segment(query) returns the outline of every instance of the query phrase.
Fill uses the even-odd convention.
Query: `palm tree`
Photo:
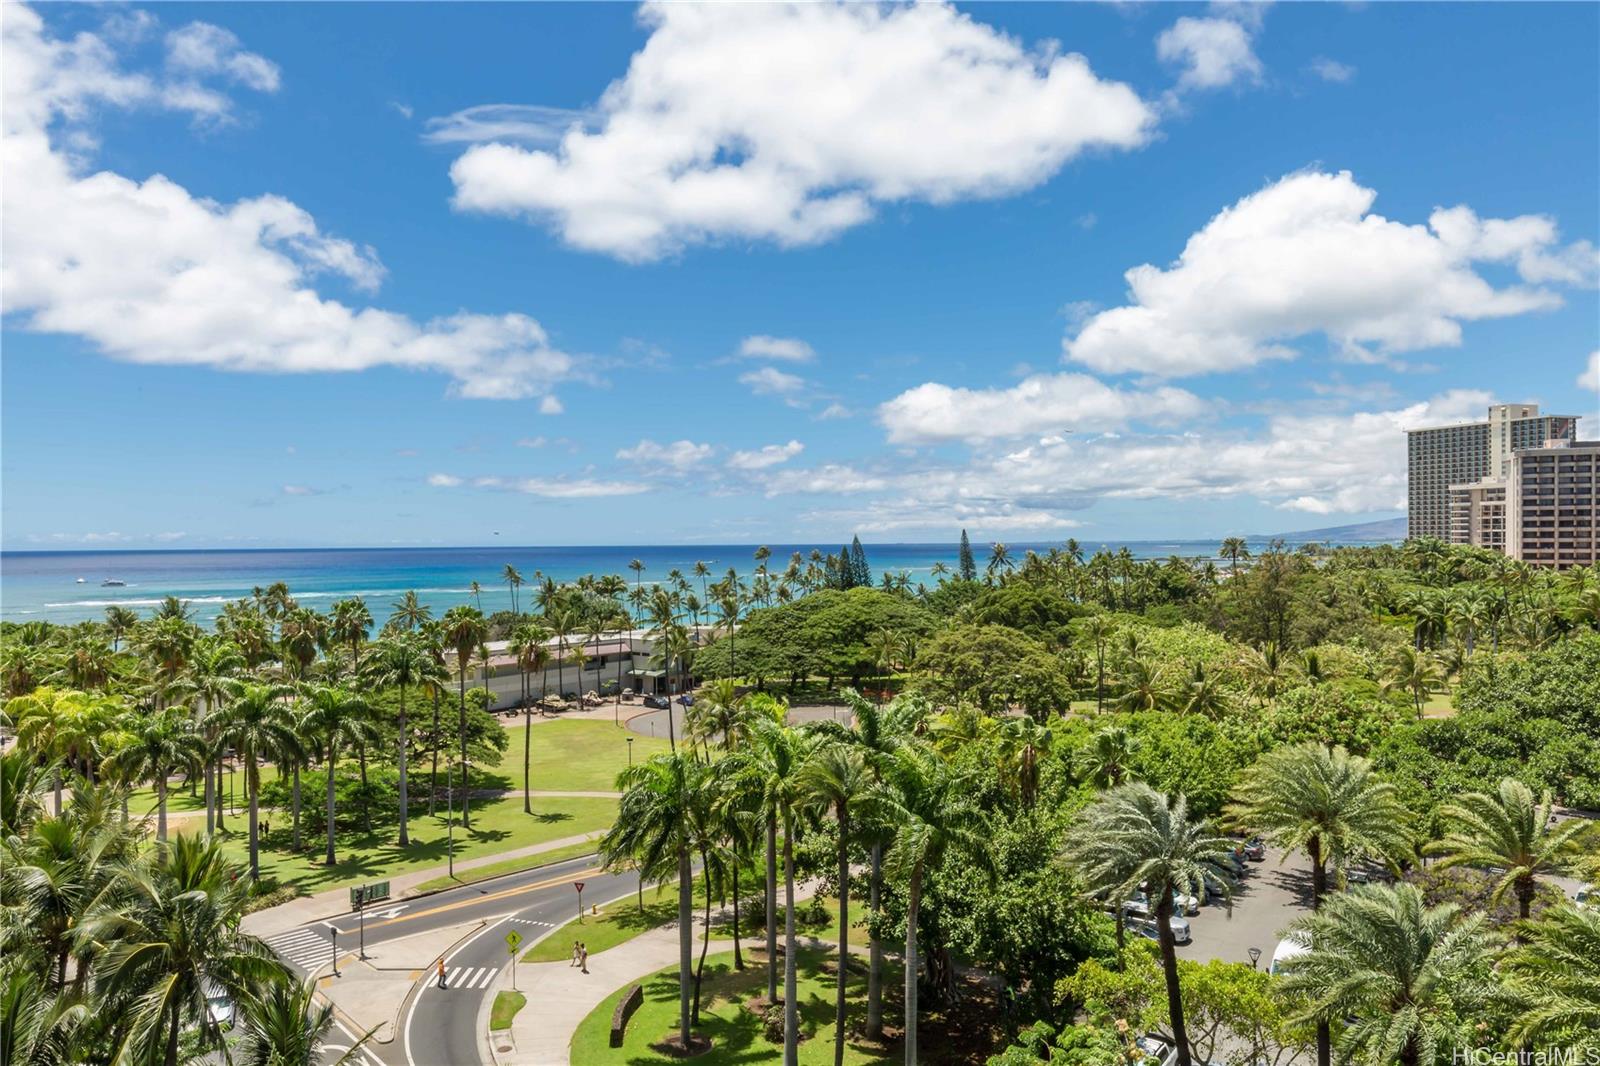
[[[1244,538],[1233,536],[1224,539],[1219,550],[1219,557],[1228,559],[1230,563],[1230,586],[1234,587],[1237,593],[1238,563],[1241,558],[1246,559],[1251,558],[1251,553]]]
[[[1269,641],[1260,648],[1244,647],[1239,652],[1239,667],[1247,686],[1252,694],[1258,698],[1263,706],[1275,699],[1286,685],[1289,675],[1289,661],[1283,657],[1276,642]]]
[[[1551,825],[1552,797],[1548,790],[1536,801],[1531,789],[1516,779],[1504,778],[1494,794],[1468,793],[1441,807],[1438,815],[1448,828],[1444,838],[1427,846],[1426,852],[1441,856],[1439,868],[1463,865],[1494,868],[1501,871],[1490,896],[1490,904],[1498,904],[1510,890],[1515,890],[1521,919],[1529,919],[1540,877],[1564,871],[1577,851],[1582,833],[1589,824],[1581,819],[1571,819],[1556,825]]]
[[[521,678],[521,700],[524,719],[524,812],[532,815],[531,802],[531,694],[528,676],[531,671],[538,670],[542,679],[547,668],[549,655],[546,645],[550,632],[536,622],[523,622],[514,626],[510,634],[508,650],[515,657]]]
[[[1595,1049],[1600,1031],[1600,909],[1562,906],[1544,912],[1539,921],[1525,924],[1523,941],[1506,955],[1501,966],[1520,1011],[1507,1036],[1520,1046],[1564,1046],[1580,1052]]]
[[[799,774],[805,763],[806,745],[804,736],[785,726],[780,718],[758,720],[753,729],[744,767],[748,787],[755,796],[766,832],[766,892],[765,901],[768,980],[767,997],[769,1004],[777,1001],[777,956],[776,933],[777,901],[777,831],[781,821],[785,826],[804,796]],[[786,1035],[792,1031],[787,1014],[787,1005],[795,1002],[792,995],[786,1002]],[[792,944],[787,962],[793,963]],[[792,893],[789,902],[792,923]]]
[[[609,865],[627,861],[638,869],[640,878],[664,882],[675,875],[679,884],[679,1031],[683,1050],[691,1047],[692,894],[693,888],[688,804],[689,784],[695,770],[692,758],[684,753],[658,754],[619,773],[617,783],[623,792],[616,821],[600,842],[600,856]]]
[[[644,598],[642,591],[642,573],[646,568],[644,563],[640,560],[636,558],[628,563],[628,568],[634,572],[636,582],[634,600],[638,603],[642,603]]]
[[[199,722],[206,723],[238,690],[241,683],[239,675],[246,665],[245,657],[231,641],[215,638],[204,638],[197,643],[182,680],[182,691],[188,696],[199,700],[202,706],[197,709]],[[216,743],[215,731],[207,727],[209,735],[203,736],[207,746],[204,770],[204,781],[207,836],[212,835],[221,820],[221,746]]]
[[[503,567],[502,578],[507,582],[511,599],[511,609],[514,616],[518,614],[518,590],[525,580],[514,565],[508,563]]]
[[[349,645],[352,659],[350,677],[354,677],[360,674],[360,646],[367,636],[373,623],[372,615],[360,596],[337,601],[332,605],[328,627],[329,636],[334,640]]]
[[[1015,567],[1008,546],[1002,543],[996,542],[991,545],[990,557],[986,566],[986,581],[992,584],[997,575],[1009,574]]]
[[[126,607],[113,605],[106,608],[105,613],[107,634],[112,638],[112,652],[120,651],[120,642],[136,629],[139,623],[138,614]]]
[[[88,1005],[72,995],[53,995],[25,968],[17,967],[4,977],[0,987],[0,1062],[42,1066],[55,1066],[80,1061],[74,1052],[80,1031],[90,1016]]]
[[[1491,940],[1484,930],[1485,916],[1479,913],[1458,920],[1458,907],[1452,903],[1428,908],[1415,885],[1367,886],[1329,897],[1322,910],[1295,921],[1289,935],[1301,937],[1310,949],[1282,963],[1284,993],[1305,997],[1308,1004],[1294,1022],[1340,1023],[1340,1059],[1380,1066],[1397,1062],[1403,1066],[1435,1062],[1444,1043],[1455,1035],[1458,1011],[1471,1011],[1474,990],[1487,985]]]
[[[1097,614],[1090,617],[1086,624],[1088,634],[1095,643],[1096,651],[1096,713],[1103,713],[1105,700],[1105,654],[1107,645],[1117,629],[1114,623],[1106,614]]]
[[[972,802],[970,781],[925,747],[906,745],[896,751],[890,767],[891,792],[882,800],[886,813],[895,825],[895,838],[885,860],[889,874],[907,885],[904,1000],[905,1004],[904,1047],[906,1066],[917,1065],[918,983],[919,965],[917,927],[925,873],[951,851],[964,853],[981,865],[987,864],[983,812]]]
[[[191,770],[200,764],[205,748],[190,719],[171,708],[142,716],[136,716],[131,724],[132,744],[122,748],[113,756],[120,771],[130,779],[145,779],[153,782],[157,796],[157,840],[165,842],[167,837],[168,776],[180,770]]]
[[[377,730],[371,719],[371,708],[367,703],[347,690],[330,686],[316,686],[307,695],[307,712],[302,724],[309,736],[315,737],[323,746],[326,781],[326,865],[336,865],[336,781],[337,763],[341,750],[362,745],[377,738]]]
[[[849,848],[852,826],[852,809],[859,803],[869,802],[873,789],[873,780],[863,753],[853,745],[836,742],[823,747],[813,754],[801,771],[801,786],[815,804],[832,810],[838,827],[838,889],[840,904],[840,923],[835,1021],[835,1066],[843,1066],[844,1057],[846,992],[849,963],[848,941],[849,921]]]
[[[123,710],[121,701],[111,697],[92,697],[84,693],[43,686],[28,695],[14,698],[7,703],[6,712],[14,723],[19,747],[39,759],[54,764],[54,790],[55,812],[62,811],[63,778],[62,767],[69,767],[92,781],[100,740]]]
[[[708,682],[699,688],[693,707],[686,709],[685,734],[687,739],[707,745],[715,737],[725,753],[739,749],[748,738],[752,719],[747,711],[745,698],[732,678],[720,678]]]
[[[373,683],[381,688],[394,687],[399,690],[398,729],[398,753],[399,847],[409,846],[408,819],[408,793],[407,764],[410,739],[407,717],[406,693],[408,689],[445,678],[444,672],[415,639],[406,636],[380,642],[370,664]],[[364,741],[359,745],[364,749]]]
[[[1042,759],[1047,756],[1053,746],[1054,732],[1026,716],[1004,719],[996,732],[999,741],[998,752],[1003,776],[1015,784],[1023,808],[1032,810],[1037,797]]]
[[[324,1040],[334,1024],[334,1009],[331,1003],[319,997],[315,980],[299,984],[285,980],[273,982],[262,992],[247,997],[240,1005],[238,1041],[230,1050],[230,1061],[237,1066],[319,1066],[325,1062]],[[369,1033],[333,1062],[333,1066],[361,1060],[357,1052],[368,1042]]]
[[[466,786],[468,769],[465,693],[466,681],[472,655],[481,646],[487,635],[487,626],[480,609],[458,606],[450,609],[443,618],[442,638],[456,651],[456,670],[459,680],[459,731],[460,737],[463,791],[462,802],[462,825],[470,830],[469,790]]]
[[[1396,691],[1406,692],[1412,697],[1418,719],[1423,718],[1423,704],[1427,696],[1442,685],[1442,680],[1436,667],[1427,653],[1408,647],[1398,647],[1395,652],[1381,685],[1381,691],[1385,694]]]
[[[1320,910],[1328,893],[1328,864],[1337,872],[1363,855],[1377,855],[1393,861],[1408,851],[1411,842],[1405,828],[1410,818],[1393,785],[1379,779],[1367,759],[1351,756],[1341,745],[1329,748],[1313,741],[1271,750],[1246,771],[1236,791],[1238,799],[1229,812],[1234,821],[1288,852],[1305,850],[1312,864],[1312,910]],[[1317,1053],[1319,1066],[1327,1066],[1331,1060],[1331,1032],[1326,1023],[1317,1023]]]
[[[409,632],[416,629],[431,620],[431,609],[419,601],[415,590],[408,590],[400,600],[391,604],[392,612],[388,625]]]
[[[1136,657],[1129,661],[1121,679],[1124,689],[1113,704],[1116,710],[1127,712],[1143,712],[1161,709],[1171,703],[1171,696],[1163,671],[1145,659]]]
[[[1145,885],[1152,903],[1166,987],[1168,1011],[1179,1066],[1192,1066],[1171,922],[1174,893],[1201,895],[1210,887],[1232,894],[1231,841],[1211,833],[1205,821],[1189,818],[1186,799],[1181,794],[1172,799],[1143,783],[1130,783],[1105,792],[1081,814],[1068,833],[1066,854],[1093,892],[1120,902]]]
[[[286,685],[247,683],[242,685],[237,696],[218,716],[222,734],[245,760],[245,783],[248,799],[249,867],[251,880],[259,880],[259,845],[258,822],[260,779],[259,765],[262,756],[295,743],[294,724],[285,698],[292,692]]]
[[[1088,746],[1079,750],[1074,757],[1074,769],[1079,778],[1099,788],[1113,788],[1127,781],[1131,760],[1140,747],[1140,741],[1121,726],[1108,726],[1095,733]]]
[[[261,941],[237,931],[249,892],[229,878],[219,842],[198,843],[181,835],[169,861],[157,857],[128,867],[120,879],[119,905],[96,909],[77,934],[81,943],[105,945],[97,964],[97,988],[110,1001],[130,1004],[121,1020],[122,1037],[115,1056],[120,1060],[161,1061],[167,1066],[177,1066],[180,1034],[186,1025],[195,1024],[214,1042],[220,1035],[206,1008],[211,989],[220,988],[236,1002],[244,1002],[259,986],[288,979],[283,967]]]

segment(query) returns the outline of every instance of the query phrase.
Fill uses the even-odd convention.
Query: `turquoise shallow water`
[[[394,600],[410,588],[438,614],[451,606],[472,601],[470,586],[475,579],[481,586],[481,607],[487,612],[510,608],[510,594],[500,575],[507,562],[514,565],[530,583],[536,571],[562,582],[587,574],[619,573],[632,583],[631,559],[644,561],[643,582],[662,580],[675,568],[690,578],[696,561],[706,562],[716,580],[731,566],[746,576],[754,569],[754,545],[693,545],[687,546],[488,547],[376,549],[309,549],[184,551],[0,552],[0,618],[11,621],[43,620],[69,622],[101,618],[107,605],[125,605],[144,614],[169,594],[189,601],[199,622],[211,622],[225,601],[249,595],[253,587],[284,581],[298,600],[324,611],[335,599],[362,595],[380,625]],[[915,583],[928,580],[934,562],[955,566],[957,544],[869,544],[866,550],[875,578],[885,570],[907,572]],[[1139,558],[1215,556],[1217,541],[1082,542],[1085,553],[1126,546]],[[768,568],[781,573],[793,551],[839,551],[839,545],[772,545]],[[1017,559],[1027,550],[1046,551],[1059,542],[1009,545]],[[973,544],[981,568],[987,556],[987,545]],[[123,587],[102,587],[108,577],[126,582]]]

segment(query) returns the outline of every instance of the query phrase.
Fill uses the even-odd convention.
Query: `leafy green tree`
[[[1529,919],[1540,877],[1565,871],[1575,855],[1582,836],[1590,826],[1579,818],[1552,825],[1552,799],[1548,791],[1537,801],[1529,787],[1510,776],[1500,782],[1496,793],[1469,792],[1441,808],[1440,815],[1447,827],[1447,836],[1427,846],[1426,852],[1440,856],[1440,868],[1467,865],[1501,870],[1489,901],[1496,904],[1510,891],[1515,891],[1521,919]]]
[[[1341,1025],[1337,1043],[1341,1059],[1376,1066],[1416,1066],[1437,1061],[1440,1052],[1462,1034],[1463,1023],[1491,985],[1489,973],[1493,945],[1480,914],[1462,918],[1453,904],[1428,907],[1414,885],[1362,886],[1329,897],[1321,910],[1294,922],[1290,935],[1304,938],[1310,949],[1281,963],[1285,991],[1304,997],[1307,1005],[1298,1017],[1305,1022]]]
[[[975,582],[977,577],[977,567],[967,532],[964,528],[961,533],[958,560],[958,572],[962,581],[969,582]]]
[[[1143,783],[1131,783],[1107,791],[1081,813],[1068,834],[1066,856],[1080,873],[1091,892],[1120,902],[1144,886],[1152,900],[1166,990],[1168,1016],[1177,1050],[1177,1066],[1191,1066],[1191,1057],[1171,923],[1174,893],[1202,895],[1209,889],[1232,890],[1231,841],[1212,834],[1204,821],[1190,818],[1187,803],[1182,794],[1172,799]]]
[[[410,738],[406,702],[407,692],[427,684],[444,681],[446,674],[419,643],[407,636],[381,641],[369,663],[369,671],[372,683],[381,688],[393,687],[399,691],[398,735],[399,847],[409,845],[407,760]],[[357,738],[358,747],[365,747],[365,738]]]
[[[872,579],[871,572],[865,552],[858,536],[854,536],[849,551],[849,564],[851,575],[852,586],[868,588],[872,587]]]
[[[971,799],[968,780],[924,747],[907,745],[895,751],[888,776],[892,787],[883,803],[889,819],[895,827],[894,841],[886,857],[886,872],[906,884],[906,935],[904,961],[905,984],[904,991],[905,1016],[904,1059],[907,1066],[916,1066],[918,1060],[918,917],[927,870],[938,865],[948,853],[960,852],[981,863],[985,859],[984,815]]]

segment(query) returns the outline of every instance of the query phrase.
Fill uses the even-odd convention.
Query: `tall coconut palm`
[[[1508,1036],[1520,1046],[1563,1047],[1586,1053],[1600,1049],[1600,909],[1563,906],[1546,911],[1538,921],[1525,924],[1523,942],[1506,954],[1501,965],[1519,1011]]]
[[[769,1003],[777,1001],[777,949],[776,936],[777,902],[778,829],[802,802],[804,793],[800,778],[806,755],[806,738],[785,726],[780,717],[759,720],[753,728],[744,766],[746,785],[755,796],[766,833],[766,896],[765,901],[768,980],[767,997]],[[791,924],[793,905],[791,897],[789,904]],[[792,948],[786,962],[793,963]],[[786,1018],[786,1033],[791,1031]]]
[[[92,781],[101,739],[124,710],[122,700],[111,697],[98,697],[80,692],[43,686],[28,695],[11,699],[5,707],[14,724],[19,748],[54,766],[54,811],[61,812],[64,782],[62,768],[68,767]]]
[[[1177,966],[1176,948],[1171,925],[1174,893],[1203,895],[1208,888],[1232,893],[1231,841],[1213,834],[1203,820],[1191,819],[1183,795],[1171,799],[1145,784],[1135,782],[1105,792],[1081,814],[1068,832],[1066,854],[1069,862],[1078,869],[1091,891],[1120,902],[1144,886],[1151,898],[1166,987],[1168,1011],[1179,1066],[1192,1066]]]
[[[1497,905],[1510,890],[1515,892],[1521,919],[1529,919],[1540,878],[1565,871],[1577,853],[1582,835],[1590,823],[1578,818],[1551,825],[1552,797],[1548,790],[1537,801],[1529,788],[1517,779],[1504,778],[1494,793],[1467,793],[1442,806],[1438,812],[1447,829],[1444,838],[1426,847],[1428,854],[1440,855],[1440,868],[1464,865],[1501,870],[1489,900]]]
[[[888,875],[906,883],[905,995],[904,1060],[907,1066],[918,1064],[918,921],[926,872],[950,852],[962,852],[978,863],[987,864],[985,823],[982,811],[971,801],[972,783],[925,747],[906,745],[896,751],[890,769],[891,788],[882,803],[895,828],[894,841],[885,859]]]
[[[121,642],[135,630],[139,622],[137,614],[127,607],[114,605],[106,608],[105,614],[107,634],[111,637],[113,653],[119,651]]]
[[[444,617],[441,637],[456,651],[456,670],[459,681],[459,740],[461,748],[461,758],[463,789],[461,809],[463,828],[470,828],[467,742],[465,692],[467,676],[473,654],[480,648],[487,636],[487,626],[480,609],[458,606],[447,611]]]
[[[360,652],[362,643],[366,640],[373,623],[372,614],[360,596],[338,600],[331,606],[328,627],[329,638],[349,648],[351,656],[350,676],[354,678],[359,675],[361,668]]]
[[[713,738],[726,754],[741,748],[748,739],[752,719],[747,709],[746,697],[731,678],[719,678],[702,685],[696,694],[695,703],[685,711],[685,737],[709,747]]]
[[[198,768],[206,747],[187,716],[172,708],[144,715],[134,715],[130,725],[132,743],[119,749],[113,757],[121,773],[131,780],[148,780],[153,783],[157,797],[157,840],[165,842],[167,838],[168,779],[172,773]]]
[[[1309,945],[1309,950],[1282,963],[1283,990],[1291,996],[1303,996],[1307,1005],[1295,1021],[1340,1024],[1340,1059],[1375,1066],[1433,1064],[1456,1032],[1458,1012],[1472,1010],[1474,992],[1488,987],[1492,940],[1484,929],[1485,915],[1460,916],[1454,903],[1428,908],[1415,885],[1393,886],[1363,886],[1330,897],[1320,911],[1298,920],[1289,928]]]
[[[181,686],[186,697],[198,701],[197,721],[204,724],[214,712],[224,707],[241,686],[240,675],[247,665],[244,656],[232,641],[215,637],[198,640],[183,676]],[[222,771],[221,751],[212,729],[202,735],[207,747],[204,769],[204,782],[207,836],[214,834],[221,813],[220,780]]]
[[[1251,557],[1251,553],[1244,538],[1234,536],[1223,539],[1218,553],[1219,557],[1228,559],[1230,564],[1230,586],[1234,587],[1237,596],[1238,563],[1240,559],[1247,559]]]
[[[1312,863],[1312,907],[1319,911],[1328,893],[1328,867],[1340,874],[1348,863],[1373,854],[1393,862],[1410,850],[1409,816],[1393,785],[1379,779],[1368,760],[1350,755],[1343,747],[1310,742],[1270,750],[1244,773],[1229,812],[1233,820],[1289,853],[1304,851]],[[1328,1066],[1331,1060],[1331,1032],[1326,1022],[1319,1022],[1316,1033],[1318,1066]]]
[[[399,695],[397,729],[399,824],[398,844],[402,847],[409,846],[408,817],[408,756],[411,738],[407,715],[406,693],[430,682],[443,680],[445,673],[419,643],[409,636],[379,642],[369,663],[371,683],[380,688],[397,688]]]
[[[824,746],[812,755],[801,772],[801,785],[814,803],[833,812],[838,829],[838,890],[840,902],[840,924],[835,1014],[835,1066],[842,1066],[844,1059],[846,993],[849,964],[848,940],[849,926],[849,848],[853,826],[852,815],[858,805],[872,802],[874,782],[865,757],[859,748],[845,743],[835,742]]]
[[[1051,729],[1025,716],[1003,720],[995,733],[999,742],[997,751],[1003,778],[1015,786],[1018,797],[1024,809],[1032,809],[1036,801],[1039,786],[1042,761],[1052,749],[1055,735]]]
[[[696,770],[692,758],[683,753],[659,754],[620,772],[617,783],[623,792],[616,821],[600,842],[600,855],[606,864],[629,863],[638,869],[640,878],[663,882],[676,875],[679,889],[679,1031],[683,1049],[691,1047],[692,913],[693,886],[688,812],[689,784]]]
[[[415,630],[431,619],[431,609],[420,602],[414,590],[408,590],[401,599],[391,605],[392,614],[387,625],[408,632]]]
[[[531,798],[531,717],[532,703],[529,679],[530,672],[538,670],[542,679],[550,657],[545,643],[549,640],[549,631],[536,622],[522,622],[513,627],[509,636],[508,651],[515,657],[521,680],[521,703],[524,720],[524,812],[532,815]]]
[[[251,880],[259,880],[259,823],[260,764],[263,757],[295,743],[294,724],[286,698],[293,692],[288,686],[277,684],[245,683],[236,696],[220,713],[218,719],[222,734],[244,760],[245,784],[248,800],[249,868]]]
[[[336,780],[338,759],[342,751],[374,741],[378,735],[370,705],[346,689],[332,686],[314,686],[306,694],[307,711],[302,723],[308,735],[321,745],[326,776],[326,846],[325,863],[330,866],[336,864]]]

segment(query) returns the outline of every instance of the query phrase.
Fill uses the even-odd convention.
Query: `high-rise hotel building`
[[[1577,441],[1577,417],[1541,414],[1535,404],[1498,404],[1490,407],[1487,421],[1408,431],[1408,536],[1428,536],[1492,549],[1536,564],[1560,567],[1594,564],[1599,546],[1596,481],[1600,442]]]

